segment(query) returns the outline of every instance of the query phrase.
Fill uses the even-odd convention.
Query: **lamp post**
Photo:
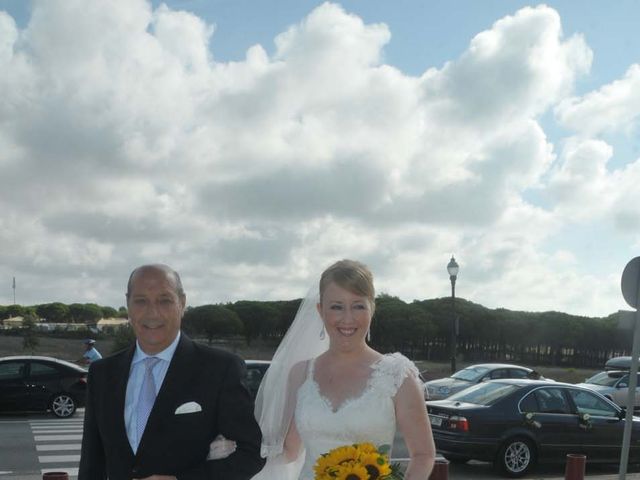
[[[451,327],[451,372],[455,374],[456,368],[457,340],[457,320],[455,310],[455,285],[459,268],[459,266],[452,255],[451,259],[446,267],[449,274],[451,283],[451,295],[452,315],[453,315]]]

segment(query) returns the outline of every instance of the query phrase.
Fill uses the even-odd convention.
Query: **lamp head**
[[[458,272],[459,270],[459,266],[455,260],[453,254],[447,266],[447,270],[451,278],[452,277],[457,277]]]

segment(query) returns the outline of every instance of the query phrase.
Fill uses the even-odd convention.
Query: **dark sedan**
[[[619,461],[625,422],[623,411],[616,405],[596,392],[569,384],[521,379],[504,379],[491,381],[473,386],[444,400],[428,401],[427,406],[437,450],[451,462],[465,462],[471,459],[493,462],[497,470],[508,477],[519,477],[531,470],[537,462],[564,462],[568,453],[586,454],[588,462],[615,463]],[[632,463],[640,462],[640,418],[634,418],[630,457]]]
[[[16,356],[0,358],[0,412],[51,411],[55,416],[63,418],[73,415],[77,408],[84,405],[85,399],[87,376],[86,370],[72,363],[50,357],[38,356]]]

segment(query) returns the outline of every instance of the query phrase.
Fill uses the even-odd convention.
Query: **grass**
[[[50,356],[74,362],[80,359],[84,351],[84,347],[81,339],[56,338],[44,336],[38,336],[39,344],[32,354]],[[226,342],[214,342],[214,346],[231,351],[246,359],[261,360],[270,360],[275,349],[275,345],[266,344],[261,341],[249,346],[240,341]],[[598,369],[585,369],[526,365],[542,373],[544,377],[563,382],[574,383],[579,383],[599,371]],[[6,356],[31,354],[30,350],[26,351],[22,348],[23,337],[0,335],[0,357]],[[427,371],[426,379],[434,379],[450,376],[450,364],[446,362],[415,361],[419,371]],[[113,339],[102,339],[97,341],[96,347],[104,357],[108,355],[113,351]],[[464,368],[470,364],[458,362],[458,369]]]

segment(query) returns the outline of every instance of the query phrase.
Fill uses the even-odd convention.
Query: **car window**
[[[606,386],[611,387],[615,385],[618,381],[620,379],[620,375],[614,372],[600,372],[586,380],[585,384],[586,383],[602,386]]]
[[[449,400],[475,404],[480,405],[490,405],[510,394],[515,391],[519,390],[522,386],[495,382],[485,383],[487,382],[475,385],[453,395],[448,398]]]
[[[450,378],[467,381],[474,382],[480,379],[489,369],[486,367],[468,367],[453,374]]]
[[[520,405],[520,410],[523,412],[540,412],[536,397],[534,394],[529,394],[521,400]]]
[[[510,378],[527,378],[529,372],[525,370],[519,369],[510,369]]]
[[[544,388],[536,390],[534,393],[539,407],[539,413],[547,413],[566,414],[571,413],[571,409],[561,389],[557,388]]]
[[[0,380],[13,380],[22,378],[24,376],[25,366],[25,362],[4,362],[0,364]]]
[[[30,375],[32,377],[39,377],[43,376],[56,375],[60,372],[53,366],[45,363],[39,362],[31,362]]]
[[[596,416],[614,417],[618,417],[618,411],[606,401],[591,392],[574,389],[570,389],[569,392],[577,408],[579,414],[586,413]]]
[[[509,374],[508,369],[497,369],[490,372],[490,378],[492,379],[496,379],[509,378]]]

